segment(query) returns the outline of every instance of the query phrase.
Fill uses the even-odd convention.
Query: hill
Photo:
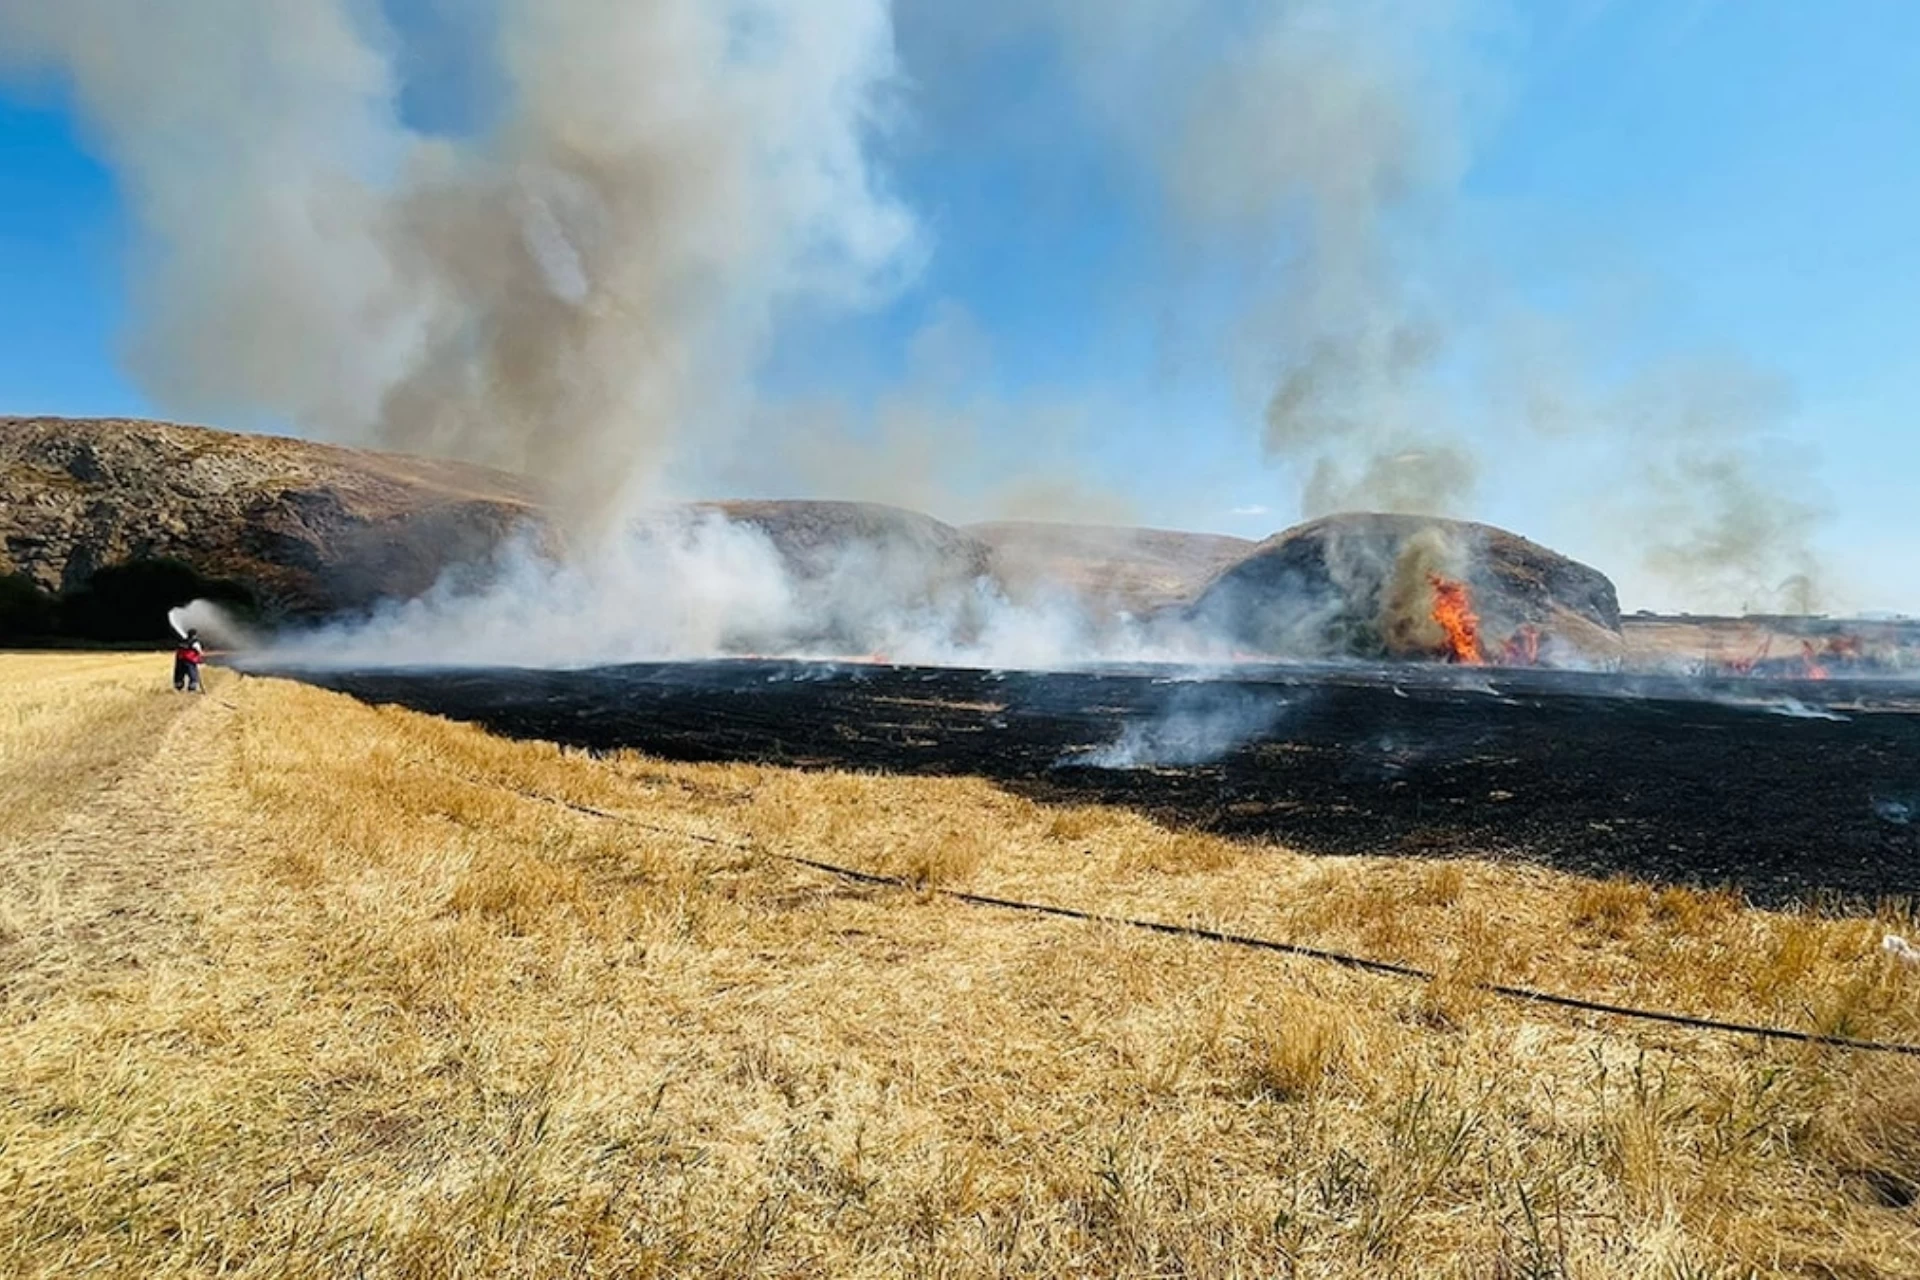
[[[139,421],[0,418],[0,571],[49,594],[85,591],[101,570],[144,565],[184,568],[277,615],[310,616],[356,609],[383,598],[408,597],[427,589],[448,564],[483,555],[511,531],[538,519],[533,497],[523,481],[507,474],[454,463],[172,424]]]
[[[903,640],[933,636],[968,645],[990,624],[989,583],[1017,602],[1077,601],[1095,633],[1141,618],[1174,643],[1269,656],[1434,658],[1444,647],[1431,582],[1436,574],[1461,581],[1491,650],[1524,633],[1543,636],[1545,660],[1609,664],[1621,655],[1620,616],[1612,585],[1601,573],[1498,528],[1428,518],[1366,514],[1326,517],[1255,544],[1232,537],[1152,529],[1010,521],[956,528],[919,513],[875,504],[821,501],[734,501],[691,504],[765,536],[785,570],[793,628],[753,639],[780,652],[886,653]],[[0,635],[50,631],[106,639],[152,639],[166,608],[198,594],[240,603],[277,620],[347,613],[425,592],[449,567],[482,560],[517,529],[558,538],[526,482],[507,474],[454,463],[160,423],[0,418]]]
[[[1489,657],[1530,628],[1541,637],[1545,660],[1584,664],[1617,662],[1621,652],[1621,616],[1614,586],[1604,574],[1512,533],[1482,524],[1421,516],[1357,513],[1323,517],[1277,534],[1219,573],[1196,598],[1187,615],[1194,624],[1251,652],[1300,657],[1428,658],[1447,654],[1454,641],[1439,620],[1435,590],[1445,581],[1465,588],[1459,604],[1473,615],[1481,649]]]

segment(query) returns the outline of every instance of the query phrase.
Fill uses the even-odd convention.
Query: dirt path
[[[214,696],[191,698],[173,694],[151,677],[152,657],[138,655],[92,669],[83,732],[35,744],[33,755],[14,754],[8,782],[34,802],[25,820],[0,833],[0,1006],[32,1007],[59,990],[90,982],[109,971],[141,967],[160,950],[184,945],[193,918],[178,890],[184,875],[205,861],[192,836],[197,827],[191,797],[218,760],[206,743],[233,710]],[[32,725],[22,713],[12,728],[24,734]]]

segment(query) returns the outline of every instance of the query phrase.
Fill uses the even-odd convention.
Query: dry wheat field
[[[1498,863],[1320,858],[1163,829],[1123,811],[1044,808],[979,782],[671,765],[636,756],[595,758],[216,668],[201,699],[171,693],[165,655],[0,655],[0,1273],[9,1276],[1013,1276],[1908,1277],[1920,1275],[1920,1059],[1753,1040],[1499,1001],[1476,984],[1499,981],[1690,1013],[1892,1040],[1920,1040],[1920,974],[1887,958],[1879,942],[1913,921],[1762,913],[1724,895],[1584,880]],[[1437,969],[1429,985],[1185,939],[965,905],[933,891],[947,887],[1309,943]],[[902,877],[920,889],[855,885],[781,860],[784,853]]]

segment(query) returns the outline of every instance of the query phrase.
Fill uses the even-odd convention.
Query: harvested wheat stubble
[[[120,794],[103,812],[115,824],[149,816],[91,854],[57,835],[94,810],[94,795],[65,785],[32,831],[0,833],[8,866],[64,867],[77,884],[138,856],[164,860],[173,909],[124,937],[90,936],[102,963],[66,966],[0,1007],[0,1273],[312,1276],[540,1275],[1909,1276],[1920,1272],[1912,1199],[1920,1169],[1920,1077],[1909,1064],[1533,1013],[1476,994],[1486,979],[1899,1040],[1920,1034],[1913,975],[1880,954],[1879,937],[1911,921],[1763,913],[1727,897],[1478,862],[1322,857],[1171,830],[1125,810],[1040,804],[982,781],[590,757],[284,682],[215,672],[212,699],[164,693],[164,663],[0,658],[0,787],[84,749],[50,727],[64,716],[156,717],[169,728],[92,746]],[[755,855],[574,812],[552,801],[956,888],[1301,940],[1440,970],[1428,989],[1130,931],[1003,915],[909,892],[855,889]],[[164,745],[188,772],[173,781],[144,767]],[[73,682],[62,710],[39,695],[54,680]]]
[[[499,732],[602,750],[632,748],[692,761],[734,760],[988,777],[1039,800],[1127,805],[1171,824],[1330,854],[1513,855],[1563,870],[1737,890],[1771,905],[1840,898],[1859,904],[1920,894],[1920,792],[1911,763],[1920,753],[1920,719],[1911,682],[1711,682],[1544,671],[1491,671],[1438,667],[1251,667],[1206,673],[1149,669],[1040,673],[741,660],[572,670],[297,671],[298,677],[365,698],[477,722]],[[1219,759],[1181,757],[1132,769],[1070,767],[1130,733],[1222,725]]]

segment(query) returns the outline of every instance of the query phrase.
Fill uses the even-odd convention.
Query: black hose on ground
[[[751,843],[691,832],[530,792],[516,793],[591,816],[699,843],[762,855],[856,883],[930,893],[967,904],[1125,928],[1316,960],[1359,971],[1430,982],[1438,977],[1430,970],[1313,947],[1188,925],[1130,918],[918,884],[904,878],[869,873],[821,861],[762,849]],[[1920,1044],[1870,1040],[1752,1024],[1626,1006],[1499,983],[1475,983],[1473,989],[1516,1001],[1705,1031],[1857,1051],[1920,1056]]]

